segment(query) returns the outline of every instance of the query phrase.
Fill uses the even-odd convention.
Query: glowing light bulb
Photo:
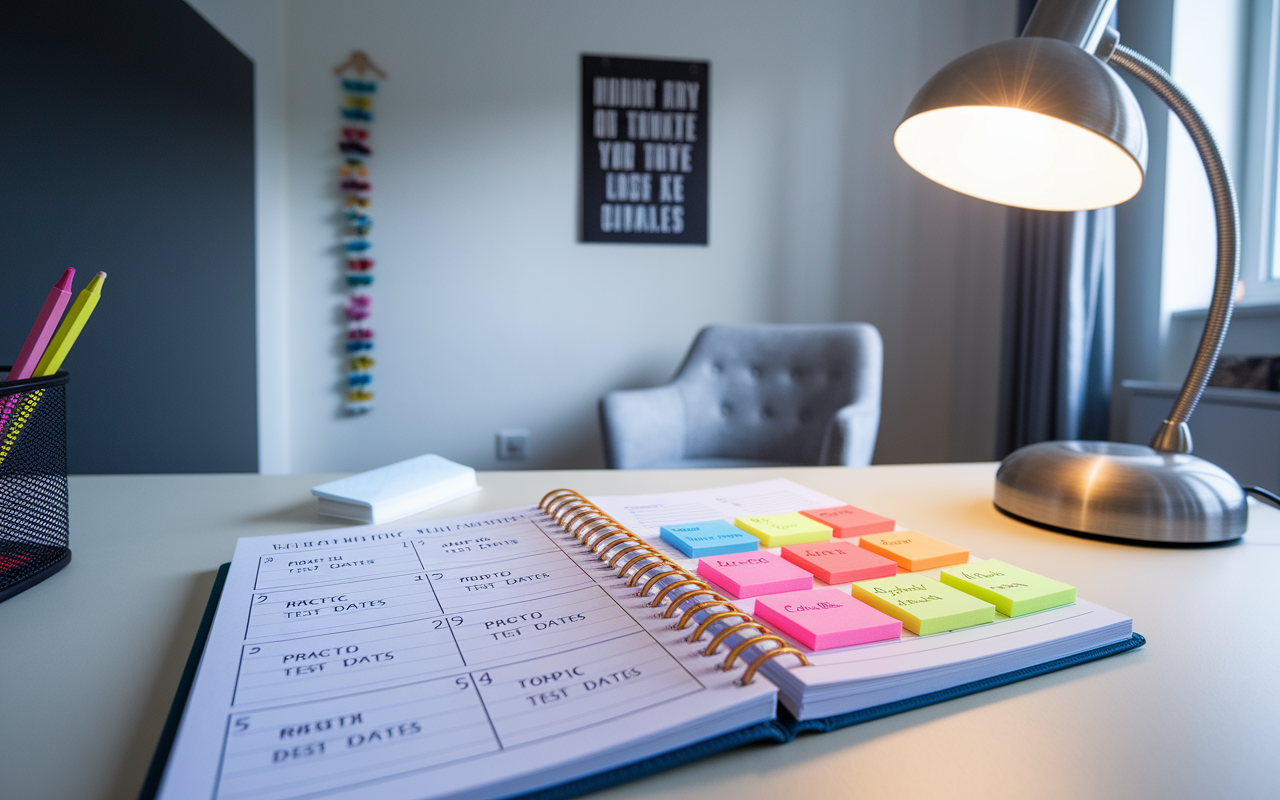
[[[1132,198],[1142,186],[1142,167],[1123,148],[1091,130],[1039,113],[1004,106],[956,106],[926,111],[904,120],[895,133],[894,144],[901,157],[922,175],[957,191],[1001,204],[1034,209],[1062,211],[1099,208],[1117,204]]]

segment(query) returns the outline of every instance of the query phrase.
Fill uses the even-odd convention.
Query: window
[[[1280,0],[1251,0],[1248,11],[1246,70],[1244,86],[1245,108],[1243,119],[1245,149],[1241,177],[1237,191],[1240,197],[1243,242],[1241,272],[1245,293],[1242,303],[1246,305],[1280,304],[1280,210],[1280,182],[1277,178],[1280,167],[1280,69]]]
[[[1242,210],[1248,189],[1241,180],[1255,173],[1247,166],[1247,110],[1252,107],[1248,97],[1250,42],[1249,17],[1255,5],[1273,5],[1278,0],[1175,0],[1173,14],[1170,74],[1199,110],[1214,135],[1232,177]],[[1202,162],[1182,123],[1168,114],[1161,294],[1162,319],[1167,321],[1172,314],[1208,308],[1213,290],[1217,252],[1216,229],[1213,205]],[[1242,214],[1242,234],[1257,234],[1258,226]],[[1242,258],[1242,273],[1248,271]]]

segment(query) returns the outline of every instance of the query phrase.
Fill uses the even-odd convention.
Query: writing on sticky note
[[[775,547],[831,540],[832,530],[829,526],[801,514],[791,513],[763,516],[738,517],[733,524],[758,538],[765,547]]]
[[[857,537],[868,534],[894,531],[895,520],[849,505],[839,506],[798,512],[833,528],[833,535],[838,538],[846,538]]]
[[[896,575],[898,571],[897,563],[850,542],[830,541],[810,544],[790,545],[782,548],[781,554],[784,559],[801,567],[827,583],[834,584]]]
[[[814,650],[819,650],[900,638],[903,623],[836,589],[823,588],[813,590],[771,595],[756,600],[754,613],[758,618],[775,627]]]
[[[965,563],[969,560],[969,551],[914,531],[906,530],[862,536],[859,545],[894,561],[905,571],[914,572]]]
[[[813,575],[766,550],[752,553],[705,557],[699,560],[696,573],[711,580],[737,598],[747,598],[776,593],[811,589],[813,585]]]
[[[995,617],[995,606],[937,581],[920,576],[900,575],[892,578],[882,578],[854,583],[851,592],[852,596],[901,621],[906,629],[920,635],[925,635],[964,628],[993,621]]]
[[[660,527],[660,538],[675,547],[688,557],[693,558],[753,551],[758,550],[759,542],[757,538],[722,520]]]
[[[1076,598],[1076,588],[1016,567],[995,559],[991,559],[941,570],[941,582],[994,605],[1000,613],[1010,617],[1028,614],[1073,603]]]

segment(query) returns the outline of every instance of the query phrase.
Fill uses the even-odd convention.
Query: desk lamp
[[[1213,298],[1198,350],[1170,413],[1147,446],[1095,441],[1051,441],[1022,447],[1005,458],[996,476],[995,505],[1007,514],[1052,529],[1129,540],[1186,545],[1225,542],[1241,537],[1248,521],[1245,495],[1239,484],[1222,469],[1193,455],[1188,424],[1218,357],[1231,315],[1239,258],[1238,215],[1231,181],[1214,139],[1196,108],[1158,65],[1119,43],[1119,34],[1107,25],[1117,0],[1039,0],[1021,37],[979,48],[951,62],[931,78],[914,97],[893,139],[899,155],[915,170],[948,188],[997,203],[1032,209],[1062,211],[1095,209],[1122,203],[1139,192],[1147,163],[1146,125],[1134,95],[1111,67],[1119,67],[1160,97],[1188,130],[1208,174],[1217,222],[1217,270]]]

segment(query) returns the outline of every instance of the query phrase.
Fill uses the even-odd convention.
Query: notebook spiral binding
[[[757,671],[765,662],[783,655],[794,655],[803,667],[810,665],[805,655],[749,615],[741,611],[702,580],[659,552],[577,492],[567,489],[557,489],[544,496],[538,506],[571,535],[580,541],[626,581],[625,586],[637,586],[642,578],[646,581],[636,595],[644,598],[667,577],[678,579],[661,586],[649,606],[658,609],[670,596],[670,603],[660,616],[671,620],[688,601],[705,598],[686,607],[674,628],[683,630],[696,621],[698,613],[717,608],[725,609],[704,616],[685,641],[698,643],[707,632],[713,633],[711,641],[699,654],[713,657],[730,637],[735,635],[742,640],[730,649],[718,669],[729,672],[748,649],[755,648],[762,653],[749,663],[737,683],[743,685],[751,684]],[[758,631],[749,637],[746,630]],[[735,618],[742,621],[728,625]]]

